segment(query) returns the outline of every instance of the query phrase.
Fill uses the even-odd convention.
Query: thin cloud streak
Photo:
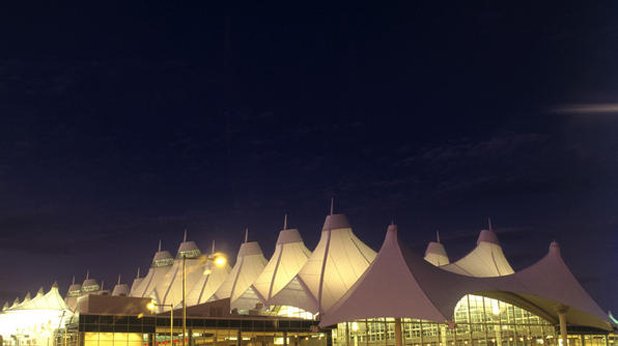
[[[561,106],[551,109],[551,113],[564,114],[608,114],[606,113],[618,114],[618,103],[590,103],[588,104],[577,104],[565,105]]]

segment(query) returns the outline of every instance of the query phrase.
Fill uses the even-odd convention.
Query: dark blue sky
[[[552,238],[560,242],[567,262],[604,309],[618,310],[618,244],[616,208],[618,204],[618,9],[616,2],[546,3],[410,3],[377,7],[355,5],[301,7],[295,4],[196,7],[170,1],[117,6],[104,2],[76,7],[49,2],[0,11],[0,302],[58,280],[65,288],[73,274],[81,280],[86,270],[109,285],[119,273],[129,279],[139,265],[146,270],[159,239],[174,253],[185,229],[205,250],[213,238],[234,256],[245,226],[269,256],[286,211],[292,225],[299,227],[311,249],[315,244],[332,195],[336,196],[336,209],[349,215],[358,236],[377,250],[390,220],[395,218],[409,245],[421,252],[438,228],[453,259],[474,246],[476,235],[491,215],[507,255],[518,269],[543,257]],[[593,112],[579,107],[594,104],[600,111]]]

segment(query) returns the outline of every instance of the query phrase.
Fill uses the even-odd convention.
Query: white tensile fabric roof
[[[307,261],[311,253],[306,247],[300,234],[297,229],[282,229],[279,234],[273,255],[268,263],[260,275],[253,284],[253,288],[257,293],[261,300],[266,303],[275,295],[294,279],[296,275]]]
[[[489,230],[482,230],[479,235],[476,247],[465,256],[457,261],[450,264],[441,266],[442,269],[462,275],[477,277],[495,277],[509,275],[514,273],[513,269],[506,258],[494,231],[490,228]]]
[[[263,255],[261,248],[256,241],[242,243],[237,256],[236,262],[234,266],[226,279],[216,292],[212,299],[219,299],[230,298],[230,305],[232,309],[236,309],[245,310],[254,308],[260,301],[251,287],[263,270],[267,262]]]
[[[169,271],[173,264],[173,256],[167,251],[161,249],[161,244],[159,241],[159,249],[155,254],[150,268],[147,274],[137,285],[133,285],[131,292],[131,296],[136,297],[146,297],[151,296],[152,293],[162,280],[167,272]]]
[[[22,302],[5,310],[8,312],[12,311],[31,310],[67,310],[69,309],[63,298],[59,292],[57,284],[54,284],[48,292],[44,293],[43,289],[40,289],[36,296],[30,299],[29,297]]]
[[[441,322],[451,321],[458,301],[467,294],[478,294],[496,298],[528,309],[547,318],[557,320],[556,308],[561,304],[569,306],[567,321],[574,324],[611,330],[607,316],[579,284],[561,258],[558,243],[552,243],[548,254],[537,263],[513,275],[490,278],[476,278],[454,274],[433,266],[417,255],[410,252],[400,245],[396,226],[390,226],[383,245],[376,259],[365,273],[340,301],[322,316],[320,325],[325,326],[344,321],[367,318],[390,317],[408,317]]]
[[[307,311],[315,313],[326,311],[338,301],[358,279],[368,267],[375,257],[375,252],[355,236],[344,214],[331,214],[326,217],[319,242],[304,266],[290,283],[269,301],[270,304],[291,305],[299,307]]]
[[[207,302],[215,293],[223,283],[227,277],[231,269],[227,261],[224,266],[219,267],[211,262],[213,261],[208,261],[203,268],[202,274],[192,288],[187,292],[187,306],[195,305]],[[215,252],[213,244],[212,255],[214,256]]]
[[[156,284],[155,289],[157,296],[157,300],[159,304],[176,306],[182,303],[183,268],[183,256],[186,256],[185,262],[186,282],[186,293],[198,282],[202,275],[205,261],[200,260],[201,253],[196,244],[192,241],[187,241],[186,237],[179,247],[178,254],[171,267]],[[165,311],[170,308],[164,308]]]
[[[432,241],[428,243],[425,253],[424,259],[430,263],[436,266],[442,266],[446,265],[450,263],[448,256],[443,244],[440,241],[439,234],[440,233],[436,232],[436,242]]]

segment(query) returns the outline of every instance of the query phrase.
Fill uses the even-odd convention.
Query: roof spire
[[[186,227],[184,231],[183,242],[187,242],[187,230]]]
[[[334,213],[334,196],[331,197],[330,211],[330,215],[333,215]]]
[[[89,268],[86,273],[86,275],[85,279],[88,280],[89,278]]]
[[[162,250],[162,242],[160,238],[158,246],[158,252],[161,252]]]
[[[73,275],[71,284],[74,285],[75,283],[75,275]]]
[[[283,228],[284,230],[288,229],[288,216],[286,212],[284,215],[284,221]]]
[[[42,285],[37,292],[37,295],[44,295],[45,291],[44,292],[44,288]]]
[[[59,286],[57,281],[54,281],[51,287],[52,289],[55,288],[57,289],[58,287]]]
[[[118,278],[117,283],[119,286],[121,282],[121,274],[118,274]]]
[[[137,274],[136,278],[138,278],[139,280],[140,276],[140,267],[138,267],[137,270]]]
[[[488,217],[488,229],[489,231],[493,231],[492,222],[490,217]]]
[[[211,247],[211,253],[213,253],[214,255],[215,251],[215,246],[216,244],[214,239],[213,239]]]
[[[105,284],[104,280],[101,280],[100,290],[103,291],[104,287],[104,282]]]
[[[437,243],[440,243],[440,237],[439,230],[436,230],[436,237]]]
[[[247,243],[248,241],[249,228],[247,227],[245,230],[244,243]]]

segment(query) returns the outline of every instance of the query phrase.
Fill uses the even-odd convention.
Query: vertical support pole
[[[395,345],[398,346],[403,346],[402,331],[402,323],[401,318],[395,318],[394,332],[395,336]]]
[[[442,323],[439,327],[440,333],[440,345],[442,346],[446,346],[447,344],[447,326],[443,324]]]
[[[283,334],[283,346],[288,346],[288,339],[287,341],[288,336],[287,331],[284,331]],[[287,218],[286,219],[287,221]]]
[[[326,346],[333,346],[333,338],[332,336],[333,330],[331,330],[327,333],[326,334]]]
[[[186,310],[186,258],[185,254],[182,254],[182,275],[183,273],[182,280],[182,305],[183,309],[182,328],[182,346],[185,346],[185,339],[187,338],[186,327],[186,317],[187,319]]]
[[[567,320],[566,316],[569,309],[569,307],[564,305],[560,305],[557,309],[558,316],[559,318],[560,334],[562,342],[562,346],[566,346],[568,345],[567,324]]]
[[[349,346],[350,344],[350,339],[349,326],[349,322],[345,322],[345,330],[346,346]]]
[[[237,331],[237,341],[236,345],[238,346],[242,346],[242,333],[240,327],[239,328]]]
[[[174,324],[173,313],[173,305],[171,306],[170,315],[170,346],[173,346],[173,328]]]

